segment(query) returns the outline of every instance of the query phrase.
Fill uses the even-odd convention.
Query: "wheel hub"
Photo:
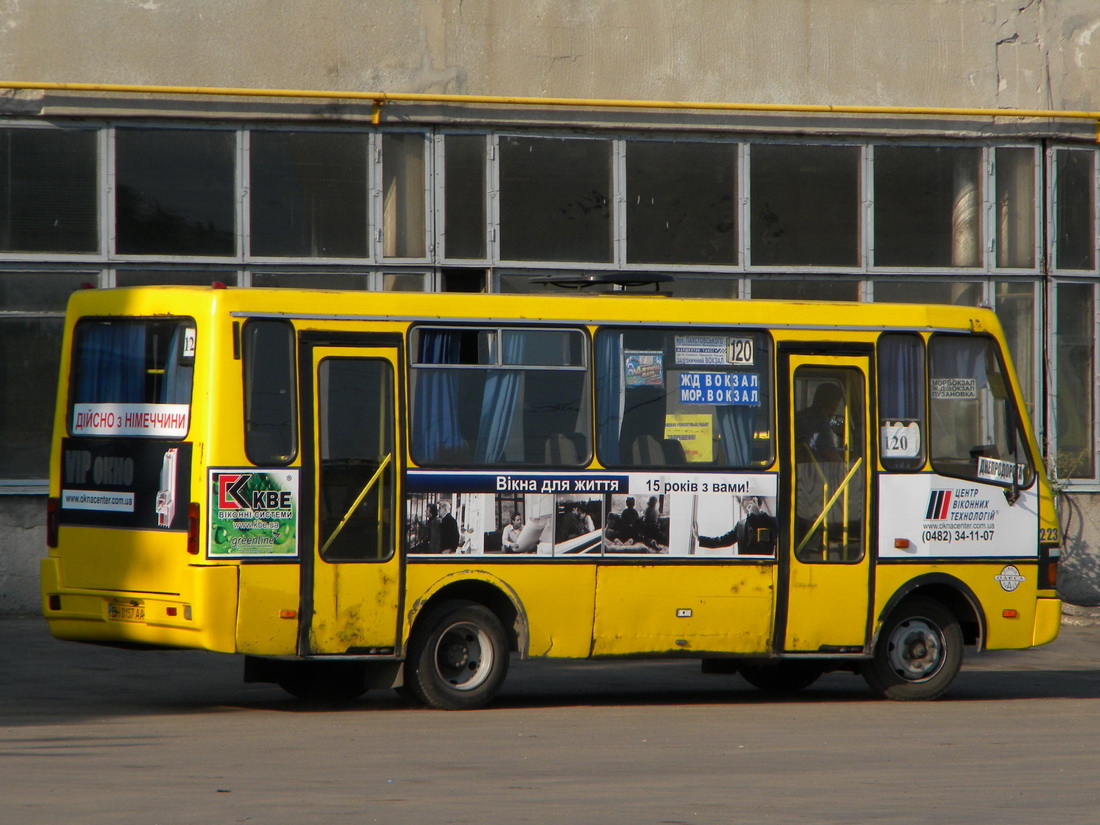
[[[943,665],[944,657],[944,645],[940,631],[933,623],[925,619],[913,618],[899,624],[893,631],[889,640],[888,654],[891,667],[897,675],[908,681],[922,681],[933,677]]]
[[[441,652],[441,658],[444,666],[457,669],[465,667],[469,662],[469,647],[463,642],[453,642],[445,647]]]
[[[492,645],[485,633],[477,626],[471,623],[461,622],[447,629],[440,637],[436,649],[436,666],[439,676],[453,687],[463,691],[475,689],[486,680],[492,669],[493,650]]]

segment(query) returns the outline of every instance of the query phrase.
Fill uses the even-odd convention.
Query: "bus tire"
[[[452,601],[441,604],[419,620],[410,640],[406,661],[405,686],[419,701],[433,708],[447,710],[467,710],[483,707],[493,699],[506,677],[509,660],[509,648],[506,631],[497,616],[483,605],[469,601]]]
[[[788,660],[771,663],[757,662],[747,660],[740,663],[739,672],[748,683],[759,690],[772,695],[787,695],[796,693],[813,684],[824,672],[824,667],[819,663],[810,661]]]
[[[960,624],[954,614],[939,602],[919,596],[905,599],[883,625],[872,659],[864,663],[861,672],[870,689],[885,698],[901,701],[919,701],[936,699],[944,693],[953,681],[961,666],[964,641]]]

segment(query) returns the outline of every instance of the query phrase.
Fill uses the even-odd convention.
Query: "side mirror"
[[[1007,431],[1008,450],[1013,462],[1011,487],[1005,491],[1006,500],[1010,506],[1014,505],[1020,496],[1020,482],[1019,473],[1020,463],[1018,454],[1019,446],[1019,419],[1016,409],[1009,399],[1005,399],[1005,415]]]

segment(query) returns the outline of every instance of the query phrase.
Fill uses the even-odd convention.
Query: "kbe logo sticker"
[[[1015,565],[1006,565],[999,574],[995,576],[995,579],[1006,592],[1011,592],[1018,588],[1018,586],[1026,580]]]

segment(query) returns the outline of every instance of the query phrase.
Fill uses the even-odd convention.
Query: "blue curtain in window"
[[[751,464],[755,414],[756,408],[751,406],[721,405],[716,407],[718,428],[726,451],[725,461],[731,466],[746,467]]]
[[[412,438],[415,458],[430,463],[446,460],[450,456],[459,455],[464,446],[458,420],[456,389],[456,377],[453,371],[444,369],[437,370],[422,368],[417,370],[414,401]],[[458,364],[460,339],[456,332],[445,330],[421,330],[417,358],[419,364]]]
[[[505,451],[514,421],[516,406],[524,373],[517,369],[491,371],[486,379],[482,401],[477,443],[475,451],[475,462],[482,464],[500,463],[505,460]],[[524,334],[504,332],[502,344],[503,364],[522,364],[526,340]]]
[[[622,369],[622,335],[608,333],[599,337],[597,343],[596,373],[597,401],[597,434],[599,455],[602,463],[613,465],[621,463],[619,440],[622,414],[624,385]]]
[[[879,371],[880,379],[878,388],[880,413],[884,419],[893,421],[904,420],[923,420],[924,362],[923,345],[919,337],[908,335],[891,335],[881,337],[878,349]]]
[[[80,331],[77,371],[76,403],[140,403],[144,401],[145,373],[145,349],[146,331],[144,325],[136,323],[120,324],[96,324],[82,327]]]

